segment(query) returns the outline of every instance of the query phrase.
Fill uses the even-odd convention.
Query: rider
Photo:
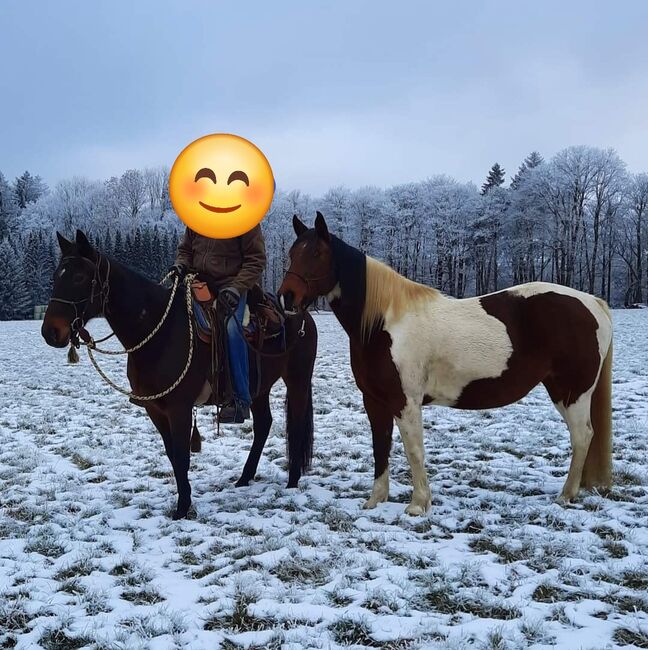
[[[249,409],[250,403],[248,357],[247,346],[239,327],[243,320],[247,291],[260,282],[266,263],[265,244],[260,225],[257,225],[249,231],[238,237],[227,239],[214,239],[199,234],[187,227],[179,243],[175,263],[171,269],[181,278],[190,270],[208,276],[208,284],[212,290],[218,291],[219,296],[232,311],[233,317],[228,320],[227,331],[230,367],[235,400],[220,411],[219,422],[232,422],[241,423],[251,415]]]

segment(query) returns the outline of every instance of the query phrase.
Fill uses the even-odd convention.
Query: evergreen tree
[[[113,258],[122,263],[124,255],[122,235],[120,230],[116,230],[113,247]]]
[[[19,208],[16,199],[15,194],[2,172],[0,172],[0,238],[9,236],[15,224],[15,219],[19,212]]]
[[[129,233],[127,233],[124,243],[123,257],[119,261],[130,268],[134,268],[135,256],[135,249],[133,239]]]
[[[143,229],[141,236],[141,265],[140,267],[145,276],[153,280],[157,279],[157,266],[152,254],[152,231],[149,227]]]
[[[166,267],[164,266],[165,256],[163,254],[159,231],[157,224],[153,227],[153,233],[150,245],[151,265],[154,271],[153,279],[160,279],[166,271]]]
[[[47,192],[48,188],[40,176],[33,176],[26,170],[22,175],[16,178],[14,182],[14,192],[18,205],[22,210],[26,207],[28,203],[35,202],[43,195]]]
[[[528,155],[520,166],[517,173],[513,178],[510,185],[511,189],[516,190],[518,189],[523,178],[527,170],[537,167],[544,162],[544,159],[539,152],[533,151]]]
[[[102,252],[106,255],[112,257],[114,256],[114,252],[112,239],[110,230],[111,229],[107,228],[104,234],[104,238],[101,247]]]
[[[10,320],[16,318],[16,313],[19,309],[24,299],[24,291],[26,288],[23,281],[22,286],[18,279],[22,278],[20,261],[16,258],[16,253],[11,243],[8,239],[3,239],[0,243],[0,267],[3,271],[0,275],[0,320]]]
[[[499,187],[503,185],[505,181],[505,170],[496,162],[491,168],[488,174],[486,181],[482,186],[481,190],[481,194],[484,195],[490,190],[495,187]]]

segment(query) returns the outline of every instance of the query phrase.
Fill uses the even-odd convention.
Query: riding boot
[[[250,417],[250,412],[249,405],[239,400],[235,399],[220,410],[218,419],[221,424],[234,423],[242,423]]]

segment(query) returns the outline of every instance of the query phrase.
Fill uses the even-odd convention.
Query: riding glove
[[[219,297],[221,297],[227,306],[233,311],[238,307],[240,298],[240,294],[238,290],[234,287],[226,287],[220,291]]]
[[[169,268],[169,272],[177,276],[181,280],[184,278],[188,270],[186,266],[182,264],[175,264]]]

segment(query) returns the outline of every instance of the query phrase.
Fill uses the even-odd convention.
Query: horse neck
[[[338,282],[336,290],[338,296],[329,301],[332,310],[340,323],[351,339],[360,341],[360,327],[366,292],[366,256],[358,250],[335,237],[332,237],[332,244],[336,278]]]
[[[110,293],[104,316],[115,334],[124,347],[128,348],[134,346],[146,337],[160,320],[166,307],[169,295],[167,290],[162,287],[112,260],[109,276]]]

